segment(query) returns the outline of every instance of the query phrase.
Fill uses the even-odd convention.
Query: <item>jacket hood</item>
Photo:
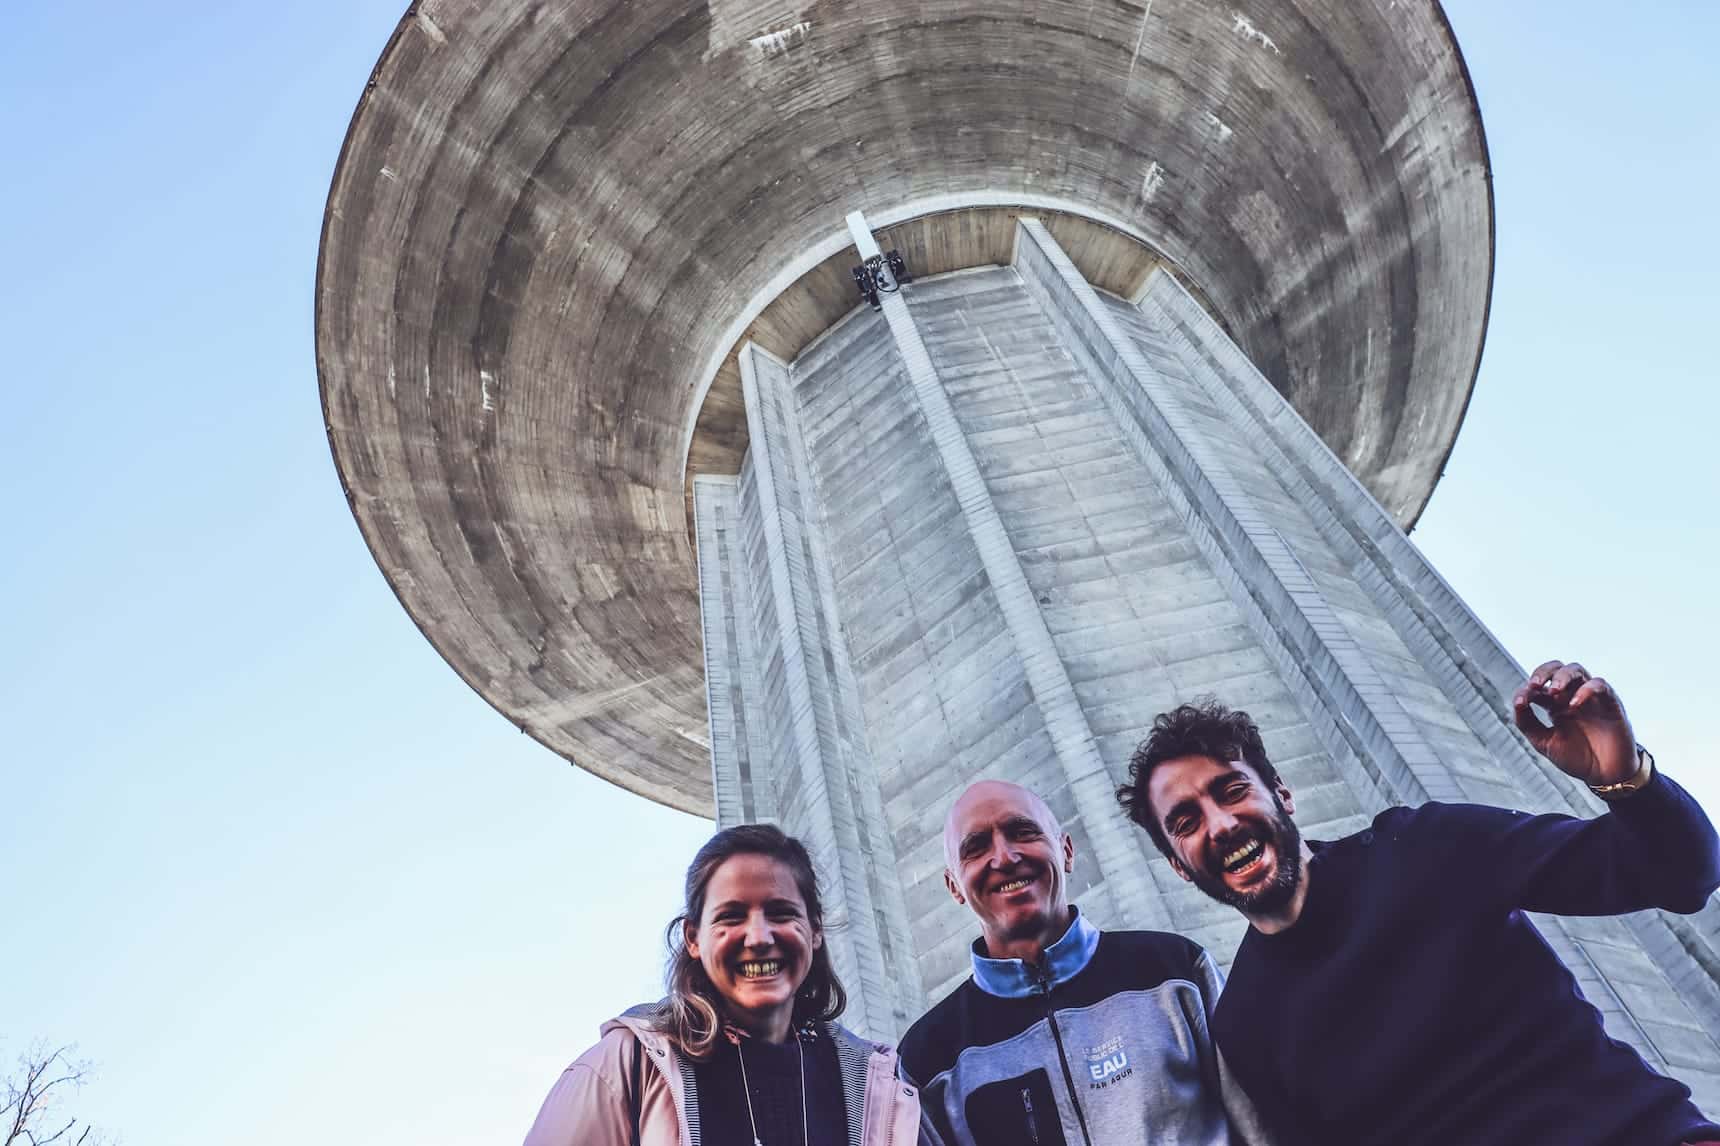
[[[848,1111],[848,1146],[871,1146],[887,1141],[911,1141],[919,1115],[919,1105],[915,1087],[897,1080],[897,1059],[892,1046],[863,1039],[833,1021],[819,1024],[835,1045]],[[648,1059],[670,1089],[683,1142],[690,1139],[692,1128],[698,1125],[698,1087],[695,1066],[680,1053],[670,1038],[655,1028],[667,1009],[666,1000],[634,1006],[601,1026],[604,1035],[624,1029],[638,1041]]]

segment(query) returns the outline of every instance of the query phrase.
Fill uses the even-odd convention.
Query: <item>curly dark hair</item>
[[[711,879],[723,862],[737,855],[760,855],[780,862],[790,870],[807,910],[808,920],[815,931],[824,931],[824,915],[816,874],[807,850],[800,841],[770,824],[741,824],[718,832],[699,849],[686,873],[684,910],[665,928],[670,961],[666,973],[668,996],[651,1024],[671,1039],[683,1054],[697,1062],[709,1058],[717,1045],[722,1023],[721,999],[699,961],[687,949],[688,930],[699,923]],[[827,943],[814,950],[808,976],[795,997],[792,1020],[796,1026],[808,1020],[832,1021],[843,1013],[848,996],[833,968]]]
[[[1283,781],[1267,757],[1259,729],[1247,712],[1230,708],[1208,696],[1156,716],[1148,737],[1134,750],[1129,767],[1129,783],[1118,788],[1116,795],[1123,812],[1134,822],[1145,829],[1163,854],[1174,859],[1172,850],[1149,800],[1148,785],[1153,768],[1164,761],[1186,756],[1203,756],[1222,761],[1242,760],[1252,767],[1267,788],[1276,789]]]

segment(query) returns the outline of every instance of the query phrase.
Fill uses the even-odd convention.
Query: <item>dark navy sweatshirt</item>
[[[1687,1087],[1652,1070],[1633,1049],[1610,1038],[1577,983],[1524,913],[1600,916],[1658,907],[1685,913],[1699,910],[1720,881],[1720,850],[1708,818],[1681,788],[1657,773],[1651,783],[1593,820],[1438,803],[1387,810],[1368,829],[1331,844],[1316,843],[1304,909],[1292,927],[1271,936],[1250,928],[1238,952],[1212,1023],[1217,1044],[1264,1119],[1287,1143],[1502,1146],[1557,1142],[1564,1146],[1661,1146],[1720,1134],[1692,1105]]]

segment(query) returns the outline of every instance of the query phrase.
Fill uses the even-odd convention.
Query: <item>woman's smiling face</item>
[[[727,1019],[761,1037],[780,1038],[786,1034],[796,993],[810,970],[813,954],[822,945],[822,934],[811,925],[805,903],[789,866],[766,856],[744,853],[725,860],[712,874],[706,888],[703,908],[697,921],[688,921],[687,950],[700,964],[723,1001]]]

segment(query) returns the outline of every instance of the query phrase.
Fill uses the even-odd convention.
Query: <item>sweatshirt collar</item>
[[[1097,948],[1101,933],[1072,905],[1072,922],[1062,937],[1044,950],[1041,966],[1048,978],[1043,985],[1047,991],[1066,982],[1086,967]],[[984,955],[983,937],[974,942],[972,957],[974,980],[981,989],[991,995],[1007,998],[1026,997],[1040,992],[1041,982],[1035,977],[1036,967],[1018,959],[995,959]]]

